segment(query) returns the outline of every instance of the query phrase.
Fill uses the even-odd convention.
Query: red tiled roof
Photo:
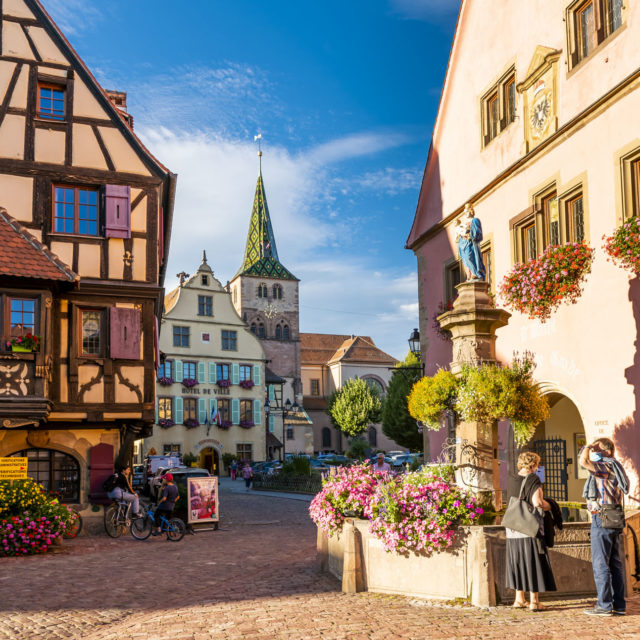
[[[54,280],[72,282],[79,280],[79,276],[75,273],[52,252],[32,235],[18,222],[7,213],[5,209],[0,208],[0,275],[48,280]]]
[[[301,365],[316,364],[325,364],[339,361],[375,363],[380,364],[396,364],[396,359],[382,351],[376,346],[371,337],[363,336],[328,334],[300,333],[301,347]]]
[[[371,338],[359,336],[352,337],[344,341],[330,358],[329,362],[336,362],[340,361],[353,363],[358,362],[364,363],[387,364],[393,365],[397,362],[395,358],[384,352],[375,345]]]
[[[331,334],[307,333],[300,333],[301,351],[301,364],[326,364],[339,347],[347,340],[354,336]]]

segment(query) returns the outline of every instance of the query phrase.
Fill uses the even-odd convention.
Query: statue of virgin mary
[[[480,248],[480,244],[483,239],[482,227],[479,219],[475,217],[475,213],[471,204],[467,203],[463,212],[455,227],[456,237],[458,245],[458,252],[467,273],[467,280],[486,280],[486,272]]]

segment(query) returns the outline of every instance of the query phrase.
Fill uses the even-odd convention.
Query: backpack
[[[116,486],[118,475],[114,473],[109,476],[103,483],[103,490],[107,492],[111,492]]]

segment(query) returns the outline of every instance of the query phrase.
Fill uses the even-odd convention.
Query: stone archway
[[[201,450],[199,454],[198,467],[208,470],[211,474],[211,475],[220,476],[220,458],[218,450],[214,447],[206,447]]]
[[[581,448],[586,442],[584,423],[576,403],[566,394],[551,385],[542,384],[542,388],[550,404],[550,417],[538,426],[531,441],[524,448],[536,451],[541,456],[545,469],[545,484],[550,496],[575,502],[582,502],[582,492],[587,473],[578,464],[578,455]]]

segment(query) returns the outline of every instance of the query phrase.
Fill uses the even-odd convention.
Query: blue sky
[[[173,287],[176,272],[196,270],[201,250],[206,248],[210,264],[223,284],[233,276],[241,263],[258,168],[253,135],[263,134],[263,173],[280,259],[300,280],[301,331],[370,335],[380,347],[397,357],[404,357],[411,328],[417,325],[416,258],[403,247],[412,221],[455,23],[459,0],[326,0],[320,3],[303,0],[194,0],[178,3],[165,0],[43,0],[45,6],[105,88],[126,91],[137,133],[165,165],[179,174],[167,285]]]

